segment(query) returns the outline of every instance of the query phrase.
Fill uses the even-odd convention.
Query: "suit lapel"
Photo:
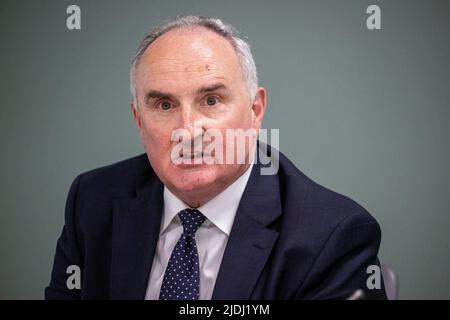
[[[260,164],[255,164],[238,208],[216,281],[212,299],[235,299],[244,300],[249,299],[266,262],[278,237],[279,233],[266,227],[281,215],[281,205],[279,195],[278,175],[264,176],[260,175]]]
[[[163,184],[156,178],[149,179],[136,198],[128,199],[116,199],[114,203],[112,234],[112,242],[111,273],[110,277],[111,281],[110,296],[111,299],[144,299],[159,233],[163,206]]]

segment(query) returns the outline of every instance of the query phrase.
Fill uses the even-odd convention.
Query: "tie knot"
[[[184,232],[188,234],[193,236],[201,225],[206,219],[206,218],[199,210],[193,209],[184,209],[177,214],[180,218],[183,226]]]

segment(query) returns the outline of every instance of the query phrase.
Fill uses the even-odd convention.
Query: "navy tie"
[[[199,300],[200,277],[198,253],[195,238],[195,234],[197,230],[207,218],[199,211],[195,209],[185,209],[178,213],[183,226],[183,232],[174,249],[169,260],[164,276],[159,297],[160,300]]]

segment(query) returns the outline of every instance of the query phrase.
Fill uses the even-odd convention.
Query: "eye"
[[[211,96],[206,99],[206,103],[208,106],[212,106],[216,105],[219,101],[219,99],[218,98],[214,96]]]
[[[171,109],[172,106],[170,102],[166,101],[162,101],[159,105],[162,110],[166,111],[170,109]]]

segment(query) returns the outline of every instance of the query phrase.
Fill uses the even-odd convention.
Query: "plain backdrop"
[[[79,173],[128,158],[143,152],[129,109],[129,63],[141,39],[151,26],[177,14],[199,14],[217,16],[235,25],[249,39],[258,68],[260,83],[268,89],[268,108],[263,127],[280,129],[280,149],[307,175],[322,185],[352,198],[361,204],[378,220],[382,229],[381,259],[399,274],[401,298],[450,299],[450,127],[450,1],[256,1],[142,1],[2,1],[0,5],[0,107],[1,174],[0,185],[0,299],[41,299],[49,281],[56,241],[62,229],[65,200],[70,184]],[[81,30],[69,31],[66,27],[66,7],[75,3],[81,7]],[[381,30],[369,31],[366,26],[366,9],[371,3],[381,6]]]

